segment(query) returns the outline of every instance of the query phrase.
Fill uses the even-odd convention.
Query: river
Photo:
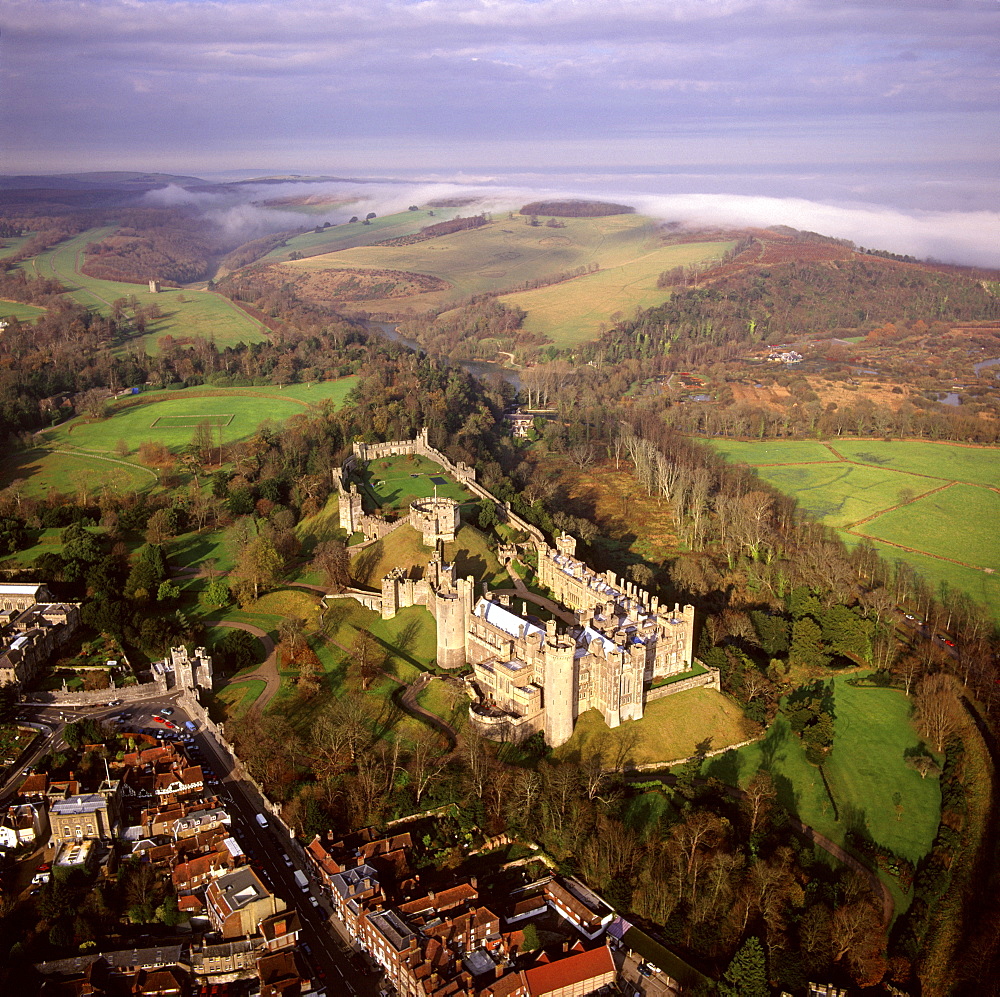
[[[995,358],[982,361],[973,365],[974,372],[978,375],[981,369],[992,366],[1000,365],[1000,358]],[[1000,376],[1000,374],[995,374],[995,376]]]
[[[519,393],[522,389],[522,382],[517,371],[498,362],[471,360],[453,361],[446,357],[438,357],[448,365],[457,364],[476,377],[483,379],[499,376],[513,386]],[[365,323],[367,327],[385,336],[389,339],[401,343],[418,352],[427,352],[420,344],[401,335],[395,323],[370,321]]]

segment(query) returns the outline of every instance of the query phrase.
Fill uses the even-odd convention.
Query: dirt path
[[[252,671],[229,679],[220,688],[250,679],[262,679],[265,683],[265,688],[255,704],[264,710],[277,693],[280,686],[280,678],[278,674],[274,641],[264,630],[251,624],[232,621],[206,621],[206,626],[239,629],[249,633],[260,640],[266,656],[264,662]]]
[[[458,740],[457,731],[449,724],[441,718],[420,706],[416,698],[421,690],[435,678],[431,674],[424,673],[412,683],[404,687],[399,699],[401,707],[407,712],[416,717],[423,720],[445,736],[449,743],[450,753],[454,753],[457,748]]]

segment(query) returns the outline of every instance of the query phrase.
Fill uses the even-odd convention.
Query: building
[[[47,589],[43,584],[0,585],[0,685],[14,684],[22,689],[36,678],[55,650],[76,631],[79,623],[79,603],[53,603]]]
[[[436,620],[437,664],[450,669],[473,667],[467,686],[472,702],[469,719],[482,734],[496,740],[523,740],[541,731],[550,747],[568,741],[580,714],[596,708],[610,728],[642,717],[653,686],[693,668],[695,617],[693,606],[661,606],[655,596],[610,571],[598,573],[576,557],[576,540],[563,532],[552,548],[530,524],[523,523],[537,557],[539,580],[567,610],[543,626],[526,612],[514,613],[508,597],[493,597],[486,590],[477,600],[473,577],[458,577],[455,566],[444,562],[443,543],[455,538],[460,524],[458,504],[436,497],[411,504],[409,520],[435,550],[420,578],[397,567],[381,578],[381,594],[353,592],[329,594],[326,598],[353,597],[391,620],[403,607],[424,605]],[[348,480],[349,471],[359,462],[402,453],[422,453],[442,462],[465,486],[502,508],[464,464],[455,465],[428,445],[426,429],[415,440],[373,445],[357,444],[338,476],[341,524],[346,529],[357,530],[362,515],[360,493]],[[720,688],[718,671],[708,670],[688,682]],[[656,694],[663,695],[687,687],[679,685]],[[364,526],[366,536],[382,527]]]
[[[200,689],[211,691],[213,683],[213,667],[212,658],[203,647],[196,648],[192,656],[185,646],[170,648],[170,656],[161,661],[153,662],[152,668],[154,680],[165,690],[182,689],[196,692]]]
[[[213,930],[220,932],[224,940],[253,936],[258,933],[261,921],[286,909],[285,902],[271,893],[249,867],[241,867],[228,874],[213,880],[205,892],[205,906]]]
[[[50,832],[50,843],[54,845],[92,840],[109,843],[118,832],[120,824],[120,804],[121,780],[104,781],[95,793],[70,795],[51,803],[49,810]]]
[[[0,847],[11,849],[23,845],[29,845],[48,840],[49,822],[45,802],[38,803],[27,803],[8,807],[7,813],[0,824]]]

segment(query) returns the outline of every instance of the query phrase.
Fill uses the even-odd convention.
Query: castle
[[[518,614],[508,593],[475,592],[475,579],[457,577],[455,566],[444,562],[443,542],[453,539],[459,525],[457,503],[438,498],[415,501],[405,521],[417,528],[433,552],[422,577],[414,579],[397,566],[381,579],[381,593],[353,589],[325,598],[354,597],[389,620],[405,607],[426,606],[437,623],[437,663],[446,669],[472,668],[465,684],[472,700],[469,719],[482,734],[495,739],[520,741],[540,731],[551,747],[568,741],[580,713],[597,708],[610,728],[642,717],[654,682],[689,671],[693,663],[694,607],[664,606],[643,589],[608,572],[598,573],[576,557],[576,540],[563,532],[552,549],[538,529],[515,516],[475,481],[473,490],[494,502],[508,521],[529,538],[523,545],[537,556],[539,580],[562,606],[545,624],[529,614],[525,600]],[[357,486],[348,482],[350,469],[359,461],[396,454],[429,451],[425,430],[417,440],[375,445],[355,444],[354,453],[338,478],[342,527],[348,530],[347,520],[371,539],[384,536],[378,517],[363,514]],[[470,468],[454,465],[439,451],[431,451],[448,472],[460,468],[467,488]],[[718,672],[711,671],[696,683],[718,687]],[[546,604],[549,600],[527,595],[526,600]]]

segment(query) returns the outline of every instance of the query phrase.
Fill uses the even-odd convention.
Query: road
[[[213,788],[222,798],[232,818],[231,831],[250,858],[253,869],[269,888],[299,914],[303,926],[299,941],[308,960],[326,986],[329,995],[355,995],[359,997],[376,997],[380,988],[380,974],[361,970],[359,957],[353,955],[346,929],[333,914],[333,909],[307,861],[300,863],[294,846],[275,820],[268,818],[268,828],[259,827],[255,814],[266,812],[254,787],[234,775],[232,757],[210,732],[199,728],[194,734],[192,759],[214,774],[221,784]],[[165,707],[175,710],[169,719],[182,729],[189,718],[177,703],[177,693],[117,706],[66,707],[39,703],[21,703],[17,718],[41,726],[41,736],[26,759],[0,788],[0,803],[12,796],[30,768],[46,753],[65,746],[63,716],[75,720],[90,718],[104,720],[123,712],[131,715],[123,729],[162,728],[151,717]],[[310,880],[309,894],[302,893],[292,875],[300,867]],[[308,901],[314,894],[318,907]]]

